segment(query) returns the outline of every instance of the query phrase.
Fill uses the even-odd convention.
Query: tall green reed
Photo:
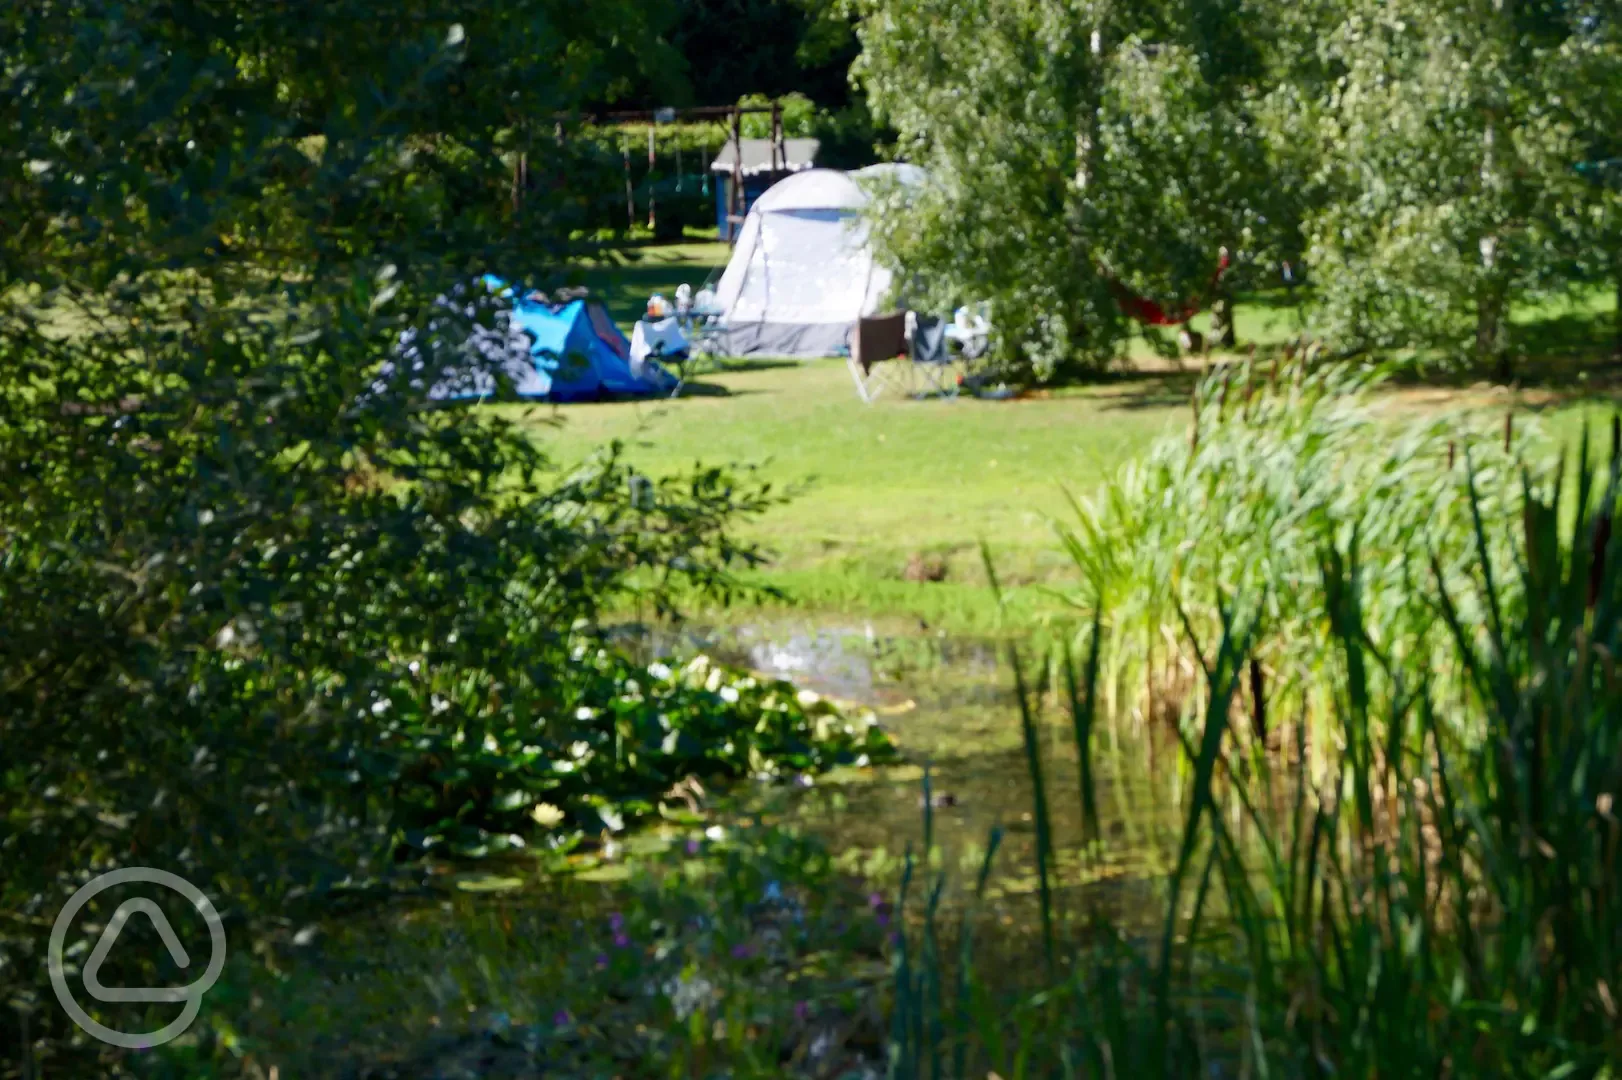
[[[1098,618],[1106,635],[1100,688],[1110,719],[1169,711],[1196,685],[1201,667],[1184,619],[1201,634],[1216,635],[1223,597],[1257,597],[1255,665],[1235,699],[1258,720],[1265,738],[1267,714],[1286,721],[1329,715],[1334,644],[1327,623],[1317,555],[1327,532],[1343,547],[1354,530],[1361,540],[1367,632],[1397,661],[1417,669],[1435,664],[1441,644],[1434,608],[1436,583],[1412,572],[1434,553],[1446,584],[1457,591],[1476,557],[1475,516],[1488,540],[1488,564],[1502,581],[1510,569],[1507,533],[1521,511],[1514,462],[1537,434],[1531,424],[1518,424],[1510,437],[1445,418],[1408,421],[1389,414],[1371,394],[1385,378],[1382,369],[1339,366],[1312,370],[1294,363],[1264,371],[1247,362],[1216,371],[1195,388],[1193,432],[1164,438],[1144,460],[1127,465],[1090,500],[1073,500],[1074,518],[1055,527],[1084,585],[1061,599],[1087,625]]]
[[[1193,784],[1158,941],[1146,940],[1094,911],[1061,911],[1062,873],[1040,895],[1049,976],[1038,991],[994,991],[964,936],[959,971],[933,1025],[913,1025],[924,1038],[892,1058],[892,1075],[971,1076],[1163,1077],[1210,1076],[1449,1076],[1612,1077],[1622,1074],[1622,874],[1617,796],[1622,786],[1622,567],[1622,544],[1613,531],[1622,474],[1622,436],[1605,466],[1591,460],[1586,435],[1570,483],[1563,463],[1546,485],[1521,471],[1513,531],[1492,516],[1479,469],[1465,463],[1466,547],[1404,553],[1403,578],[1435,620],[1376,621],[1390,574],[1357,519],[1348,530],[1326,517],[1317,538],[1312,592],[1328,645],[1321,663],[1330,738],[1324,769],[1307,769],[1303,725],[1269,748],[1243,738],[1235,702],[1243,692],[1272,610],[1264,593],[1214,602],[1217,642],[1207,651],[1196,617],[1180,618],[1183,648],[1199,659],[1202,705],[1179,735]],[[1111,647],[1097,631],[1079,677],[1072,651],[1059,658],[1078,752],[1087,761],[1100,703],[1098,657]],[[1089,838],[1097,799],[1084,764],[1080,796]],[[1419,633],[1435,665],[1409,664]],[[1021,711],[1021,726],[1034,729],[1034,696]],[[1044,788],[1035,782],[1037,813],[1046,816]],[[1050,842],[1038,844],[1039,860],[1052,867]],[[932,936],[937,915],[933,904],[922,916]],[[928,1037],[952,1054],[932,1054]]]

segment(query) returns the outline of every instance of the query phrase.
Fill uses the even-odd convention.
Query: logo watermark
[[[47,961],[50,980],[61,1005],[79,1027],[101,1041],[124,1048],[141,1049],[165,1044],[182,1034],[197,1017],[203,995],[216,983],[224,967],[226,943],[222,920],[207,896],[185,879],[170,872],[144,867],[129,867],[105,873],[89,881],[73,895],[58,914],[49,940]],[[171,889],[186,898],[201,914],[210,932],[211,956],[202,976],[186,986],[166,988],[137,988],[105,987],[99,979],[100,969],[129,918],[138,912],[148,917],[177,967],[188,968],[191,960],[161,909],[150,898],[138,897],[125,901],[114,912],[83,968],[82,976],[86,992],[100,1002],[185,1003],[179,1017],[159,1030],[132,1035],[106,1027],[89,1016],[74,998],[67,982],[63,964],[64,943],[72,921],[88,901],[110,887],[131,882],[149,883]]]

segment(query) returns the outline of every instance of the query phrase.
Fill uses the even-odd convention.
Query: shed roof
[[[770,139],[741,139],[742,171],[745,177],[772,172],[772,143]],[[780,171],[797,172],[814,167],[821,143],[816,138],[790,138],[783,140],[787,158],[786,168],[779,162]],[[729,139],[711,164],[712,172],[733,173],[736,156],[734,144]]]

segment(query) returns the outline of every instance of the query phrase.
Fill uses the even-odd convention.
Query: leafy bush
[[[591,57],[642,32],[640,5],[609,11],[547,0],[465,15],[409,0],[380,25],[368,4],[341,0],[306,11],[240,5],[178,19],[165,3],[29,5],[0,14],[6,58],[0,73],[0,191],[0,467],[0,746],[0,997],[26,1015],[0,1023],[0,1044],[25,1073],[124,1068],[75,1032],[44,990],[46,934],[64,899],[90,877],[118,865],[160,866],[202,887],[225,916],[233,951],[245,955],[340,895],[389,881],[395,859],[444,844],[471,855],[514,830],[530,797],[550,797],[568,823],[648,805],[677,777],[807,767],[882,749],[882,739],[739,684],[735,703],[675,680],[634,696],[599,628],[601,613],[626,603],[667,610],[678,590],[728,594],[733,566],[756,558],[731,529],[772,497],[749,479],[713,468],[656,481],[628,469],[615,450],[566,473],[547,460],[532,421],[428,403],[411,373],[386,369],[404,330],[440,323],[416,348],[428,364],[457,357],[486,316],[450,317],[439,299],[484,270],[538,282],[583,253],[569,244],[570,218],[539,200],[513,200],[504,154],[517,116],[550,114],[597,88]],[[132,949],[109,984],[153,985]],[[670,760],[651,734],[662,712],[677,735]],[[574,81],[554,77],[573,61],[587,64]],[[558,753],[584,741],[594,757]]]

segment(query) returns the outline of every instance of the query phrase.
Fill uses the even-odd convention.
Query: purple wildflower
[[[797,1020],[803,1022],[807,1020],[809,1016],[809,1007],[808,1002],[802,1000],[795,1003],[794,1008],[794,1014]]]
[[[567,1009],[559,1009],[555,1014],[553,1018],[553,1025],[559,1027],[566,1026],[572,1023],[572,1017]]]
[[[754,954],[754,949],[752,945],[740,943],[732,947],[731,954],[735,959],[745,959],[750,957]]]
[[[609,923],[610,929],[617,935],[623,930],[624,920],[622,914],[616,911],[610,914],[609,919]]]
[[[608,956],[603,953],[598,953],[596,959],[596,966],[599,968],[606,968],[608,964]]]
[[[630,944],[630,938],[624,932],[616,932],[614,936],[614,945],[618,948],[627,948]]]
[[[686,841],[686,850],[688,855],[693,856],[698,854],[700,850],[700,842],[696,839],[691,838]]]

